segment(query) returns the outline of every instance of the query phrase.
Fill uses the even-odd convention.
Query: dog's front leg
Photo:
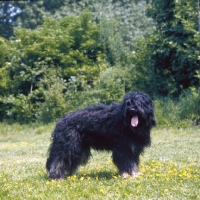
[[[138,170],[139,158],[139,154],[134,154],[132,150],[127,148],[116,148],[118,149],[114,149],[112,157],[113,157],[113,161],[116,166],[118,167],[120,175],[124,178],[128,178],[130,176],[134,177],[134,178],[138,176]]]

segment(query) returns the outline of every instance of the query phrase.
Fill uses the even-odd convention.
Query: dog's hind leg
[[[80,152],[76,152],[76,154],[72,154],[75,156],[71,157],[70,162],[71,160],[71,162],[70,166],[67,166],[67,169],[68,175],[72,175],[77,173],[77,170],[80,165],[84,165],[88,162],[90,155],[91,157],[90,149],[88,148],[86,149],[81,149]]]
[[[91,155],[90,148],[86,148],[88,149],[82,149],[81,154],[78,165],[83,165],[87,164],[88,161]]]
[[[90,155],[91,157],[90,149],[88,148],[83,148],[85,149],[80,148],[77,152],[77,148],[73,152],[71,148],[66,155],[66,152],[64,151],[65,152],[64,156],[66,157],[62,157],[63,151],[62,153],[58,151],[59,152],[52,151],[50,150],[49,158],[47,160],[46,167],[49,174],[49,177],[52,179],[61,179],[74,174],[76,173],[79,166],[81,165],[85,165],[89,159]]]

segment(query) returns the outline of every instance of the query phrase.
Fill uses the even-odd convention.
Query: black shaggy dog
[[[151,99],[146,93],[140,92],[133,92],[126,95],[121,103],[117,103],[110,106],[102,104],[95,105],[87,108],[66,114],[59,120],[52,134],[52,142],[49,149],[49,156],[46,165],[50,179],[60,179],[75,173],[79,165],[86,164],[91,154],[90,151],[91,148],[98,150],[111,150],[113,161],[119,170],[119,173],[125,178],[129,175],[136,176],[138,171],[139,157],[143,151],[145,146],[150,146],[150,131],[152,127],[156,125],[153,106]]]

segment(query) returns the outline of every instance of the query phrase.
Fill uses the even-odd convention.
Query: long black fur
[[[117,103],[110,106],[102,104],[98,104],[84,109],[69,113],[63,116],[58,122],[52,134],[52,142],[49,148],[49,156],[46,163],[46,166],[50,179],[59,179],[64,178],[75,173],[79,165],[86,164],[91,155],[90,150],[92,148],[96,150],[108,150],[112,151],[112,156],[114,164],[118,167],[120,175],[130,175],[134,176],[138,173],[139,156],[143,151],[145,146],[150,146],[151,141],[150,138],[150,131],[152,127],[156,125],[156,120],[155,122],[153,104],[148,94],[141,92],[133,92],[126,95],[121,103]],[[138,124],[133,126],[130,119],[134,116],[138,116]]]

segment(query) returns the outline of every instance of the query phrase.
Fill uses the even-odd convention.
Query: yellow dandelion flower
[[[47,180],[46,185],[50,185],[50,182],[48,181]]]
[[[27,146],[28,144],[28,142],[21,142],[21,144],[19,145],[23,146]]]
[[[160,175],[161,174],[156,174],[156,177],[159,177]]]
[[[103,189],[99,189],[101,190],[99,191],[103,193],[105,191]]]
[[[164,192],[169,192],[169,190],[168,189],[164,189]]]
[[[76,178],[76,175],[72,175],[70,178],[73,180],[77,179]]]

